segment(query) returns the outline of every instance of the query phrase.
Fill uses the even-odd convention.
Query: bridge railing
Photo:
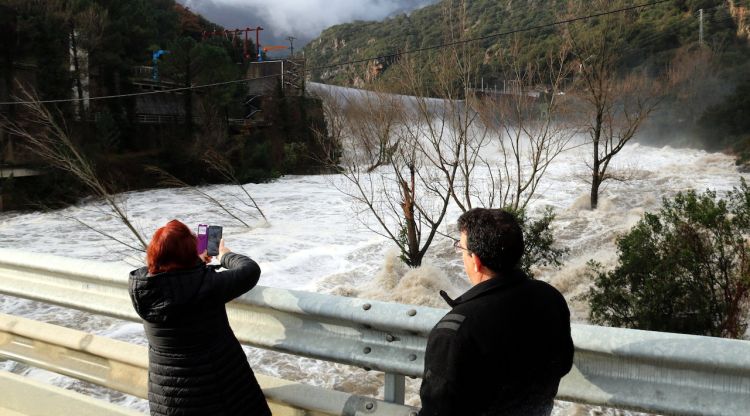
[[[576,350],[574,368],[562,381],[558,396],[562,400],[656,413],[698,415],[746,415],[750,405],[750,342],[684,335],[581,325],[573,325],[572,330]],[[447,310],[257,286],[252,291],[229,304],[227,308],[231,324],[239,340],[246,344],[277,351],[362,367],[386,373],[385,400],[403,404],[404,376],[421,377],[427,335],[434,324],[445,314]],[[140,321],[132,308],[127,292],[128,266],[79,260],[0,249],[0,293],[135,321]]]
[[[0,358],[5,358],[102,386],[142,398],[147,398],[148,360],[146,347],[90,334],[84,332],[5,314],[0,314]],[[274,415],[282,416],[341,415],[403,416],[415,416],[418,410],[411,407],[293,382],[256,373],[256,377],[264,392]],[[51,403],[26,403],[22,401],[20,405],[37,410],[22,413],[37,414],[80,414],[80,412],[52,412]],[[87,414],[112,415],[124,416],[125,411],[110,406],[105,410],[95,408]],[[14,398],[2,396],[7,392],[0,392],[0,415],[7,401]],[[81,395],[66,394],[67,399],[71,402],[82,401]],[[67,408],[79,408],[75,403],[68,403]],[[4,382],[0,376],[0,386]]]

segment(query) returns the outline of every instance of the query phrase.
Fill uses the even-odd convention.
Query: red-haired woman
[[[229,326],[225,308],[226,303],[248,291],[256,285],[260,275],[259,266],[248,257],[231,252],[221,240],[218,258],[225,271],[218,272],[215,267],[206,265],[210,259],[204,253],[198,256],[196,237],[186,225],[174,219],[156,231],[147,250],[147,266],[130,272],[129,291],[135,309],[142,319],[149,344],[149,402],[151,415],[240,415],[265,416],[271,413],[241,346]]]

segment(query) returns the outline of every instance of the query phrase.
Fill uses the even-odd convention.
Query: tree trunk
[[[600,108],[597,114],[594,130],[592,135],[593,147],[592,178],[590,201],[590,209],[593,210],[597,209],[599,189],[602,181],[602,172],[600,172],[601,161],[599,155],[599,145],[601,137],[601,133],[603,122],[603,114]]]
[[[601,177],[598,170],[598,162],[597,167],[593,170],[591,191],[590,198],[591,211],[597,209],[598,203],[598,198],[599,190],[601,183]]]
[[[84,118],[85,114],[85,107],[84,105],[82,84],[81,80],[80,65],[78,57],[78,52],[77,41],[75,33],[75,27],[71,21],[70,26],[70,43],[74,69],[74,76],[76,84],[78,102],[77,103],[80,118]]]
[[[422,255],[420,254],[416,220],[414,217],[414,192],[415,170],[413,166],[410,166],[411,186],[405,181],[401,181],[403,200],[402,207],[405,221],[407,242],[408,247],[407,262],[409,266],[415,268],[421,266]]]

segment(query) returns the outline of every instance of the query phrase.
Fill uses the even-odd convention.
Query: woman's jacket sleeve
[[[211,273],[210,280],[212,298],[223,301],[225,303],[234,299],[247,292],[255,286],[259,279],[261,272],[260,268],[257,263],[248,257],[235,253],[228,253],[222,256],[221,262],[221,266],[228,270]]]

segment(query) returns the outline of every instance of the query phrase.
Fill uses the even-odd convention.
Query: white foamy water
[[[131,192],[121,196],[131,218],[148,238],[155,229],[174,217],[194,227],[201,223],[223,225],[226,246],[257,260],[263,270],[260,285],[444,307],[436,291],[443,289],[456,296],[468,288],[459,260],[446,237],[437,237],[421,269],[408,271],[398,260],[394,244],[370,231],[356,219],[357,206],[338,190],[346,181],[340,175],[288,176],[269,183],[245,185],[268,217],[268,225],[257,219],[249,220],[253,227],[244,227],[202,197],[187,190],[168,189]],[[583,146],[564,153],[553,162],[531,205],[532,213],[552,205],[557,215],[554,225],[557,242],[571,250],[561,270],[538,270],[538,277],[559,288],[571,305],[574,321],[585,322],[587,307],[574,299],[590,285],[584,276],[586,262],[591,258],[611,267],[615,261],[615,238],[635,224],[644,212],[658,210],[662,199],[688,189],[726,191],[739,184],[740,176],[730,156],[697,150],[630,144],[616,157],[613,168],[629,171],[632,180],[625,182],[608,182],[602,189],[598,211],[587,210],[589,190],[585,160],[590,148]],[[138,267],[142,261],[130,251],[79,224],[74,217],[126,240],[130,238],[123,228],[97,201],[83,201],[78,205],[54,212],[0,213],[0,247],[93,260],[125,262]],[[382,374],[344,366],[247,348],[251,365],[258,372],[336,389],[370,395],[382,394]],[[141,344],[146,344],[141,325],[0,295],[0,311]],[[146,401],[92,387],[76,381],[9,362],[0,362],[0,368],[28,375],[141,410],[148,410]],[[555,409],[556,415],[602,414],[600,410],[561,402]],[[211,186],[202,189],[222,201],[233,201],[232,195],[241,196],[236,186]],[[441,231],[452,234],[459,210],[453,206]],[[415,394],[420,380],[409,380],[410,404],[419,404]]]

